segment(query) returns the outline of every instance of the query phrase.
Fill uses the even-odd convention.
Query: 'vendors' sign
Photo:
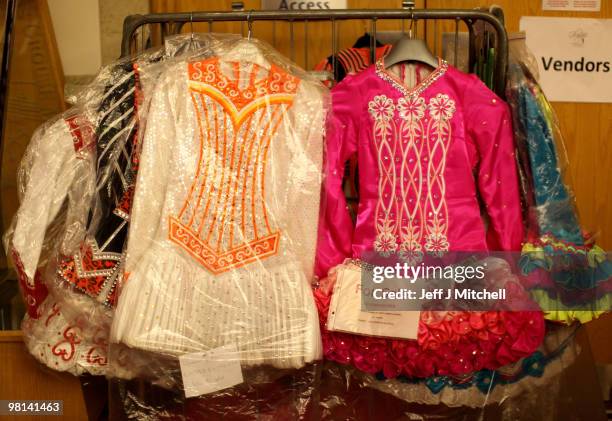
[[[347,0],[262,0],[262,4],[261,6],[262,10],[317,10],[340,9],[347,9]]]
[[[547,97],[553,101],[582,102],[612,102],[612,19],[603,20],[597,19],[524,17],[522,17],[519,26],[527,34],[527,45],[537,59],[540,75],[540,82]]]

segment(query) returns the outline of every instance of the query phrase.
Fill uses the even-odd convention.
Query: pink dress
[[[385,67],[381,59],[360,74],[348,76],[332,90],[332,111],[327,127],[325,177],[315,273],[321,278],[347,258],[359,258],[369,251],[384,255],[396,254],[401,259],[414,264],[420,262],[424,253],[521,250],[523,230],[511,121],[507,105],[475,76],[463,73],[440,60],[438,67],[426,75],[422,66],[401,79]],[[325,329],[326,313],[332,280],[322,280],[322,287],[315,291],[322,322],[325,357],[345,363],[353,363],[370,372],[380,371],[392,359],[394,369],[385,371],[388,376],[404,375],[425,376],[440,374],[458,374],[484,368],[494,368],[526,356],[535,350],[543,338],[544,324],[541,312],[481,312],[477,317],[451,312],[435,318],[422,313],[418,341],[381,339],[331,332]],[[355,153],[358,159],[360,200],[355,226],[351,220],[341,186],[344,164]],[[488,218],[488,229],[482,220],[477,194],[483,200]],[[435,331],[434,345],[425,336]],[[419,369],[407,367],[420,359]],[[407,348],[412,351],[397,354],[394,350]],[[413,80],[412,89],[400,80]],[[513,297],[529,299],[518,291]],[[338,344],[352,349],[338,351]],[[369,358],[376,358],[376,362],[362,363]]]

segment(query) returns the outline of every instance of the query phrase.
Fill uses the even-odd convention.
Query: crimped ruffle
[[[584,324],[601,316],[609,312],[607,309],[612,309],[612,292],[608,293],[593,300],[588,305],[582,304],[573,306],[565,304],[561,299],[551,298],[550,291],[534,289],[529,294],[536,300],[544,311],[544,315],[545,319],[556,322],[567,324],[571,324],[577,321]]]
[[[604,250],[596,245],[582,246],[557,239],[549,235],[545,235],[536,242],[526,243],[523,247],[519,266],[525,277],[522,282],[529,289],[536,287],[542,289],[574,291],[583,291],[595,288],[604,288],[612,290],[612,264]]]
[[[560,240],[546,234],[538,242],[525,243],[519,265],[523,274],[521,281],[530,292],[532,297],[544,311],[546,319],[565,323],[580,322],[585,323],[603,314],[611,308],[612,280],[612,263],[605,252],[596,245],[578,245]]]

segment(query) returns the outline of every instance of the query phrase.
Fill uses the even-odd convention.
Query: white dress
[[[253,42],[240,41],[226,52],[212,58],[175,64],[162,75],[155,89],[147,120],[129,232],[124,284],[111,330],[111,340],[136,348],[174,356],[229,345],[237,346],[242,365],[269,364],[278,367],[299,367],[322,356],[317,314],[309,283],[313,272],[320,193],[322,157],[322,131],[326,98],[324,87],[275,63],[274,53]]]
[[[85,232],[85,223],[95,180],[93,139],[87,127],[87,120],[81,113],[82,109],[74,108],[41,126],[34,134],[20,166],[19,175],[20,206],[5,237],[5,246],[10,252],[16,270],[27,311],[21,326],[24,342],[29,352],[40,362],[57,371],[64,371],[77,375],[87,373],[95,375],[108,374],[107,344],[110,316],[102,306],[79,293],[57,288],[55,272],[57,254],[68,253],[74,249]]]

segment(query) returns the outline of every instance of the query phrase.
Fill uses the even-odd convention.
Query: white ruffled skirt
[[[111,341],[122,343],[133,348],[174,356],[192,352],[200,352],[234,344],[239,351],[241,363],[246,366],[266,364],[281,368],[298,368],[323,356],[317,313],[310,286],[299,262],[276,264],[277,256],[217,275],[210,274],[194,260],[171,245],[158,243],[151,247],[131,273],[121,292],[111,331]]]

